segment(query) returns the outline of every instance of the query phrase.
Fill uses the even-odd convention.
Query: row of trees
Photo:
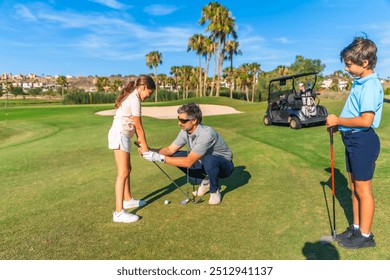
[[[258,62],[245,63],[235,68],[233,66],[234,57],[243,53],[239,44],[235,20],[230,11],[218,2],[211,2],[202,8],[201,17],[198,22],[201,26],[205,26],[204,34],[194,34],[188,38],[187,52],[193,51],[198,55],[198,67],[189,65],[175,66],[170,67],[170,76],[158,73],[158,66],[163,63],[163,54],[156,50],[146,53],[146,64],[149,68],[154,70],[153,76],[157,84],[165,89],[168,84],[171,91],[175,91],[179,97],[180,90],[182,98],[187,98],[190,91],[195,92],[197,97],[210,96],[220,96],[221,90],[221,85],[228,88],[229,96],[233,99],[233,91],[245,92],[245,100],[253,102],[259,94],[266,91],[269,79],[285,75],[306,72],[322,72],[325,67],[319,59],[308,59],[298,55],[290,66],[280,65],[270,72],[264,72]],[[117,93],[123,85],[123,80],[111,80],[107,77],[97,77],[95,83],[98,92],[110,93]],[[61,76],[57,78],[57,84],[61,86],[62,97],[64,97],[64,90],[69,86],[66,77]],[[210,75],[209,70],[212,59],[214,63],[214,74]],[[230,66],[223,68],[224,61],[228,61]],[[154,98],[158,101],[158,86]],[[336,74],[341,76],[342,72]]]
[[[206,25],[205,32],[209,35],[195,34],[189,38],[187,51],[195,51],[199,58],[199,67],[196,69],[191,69],[192,66],[172,66],[170,74],[175,76],[175,79],[187,77],[192,73],[195,74],[197,81],[197,96],[206,96],[208,73],[211,57],[214,56],[214,72],[210,95],[213,95],[214,86],[216,96],[220,96],[221,77],[223,64],[223,60],[230,59],[232,63],[233,56],[242,52],[238,50],[240,44],[234,39],[237,39],[235,20],[229,10],[218,2],[211,2],[203,7],[199,24],[203,26]],[[148,67],[155,69],[155,77],[158,77],[157,69],[158,65],[162,64],[162,54],[158,51],[152,51],[146,55],[146,63]],[[205,60],[205,68],[202,67],[202,56]],[[184,81],[183,90],[189,85]],[[157,91],[155,97],[157,102]],[[229,40],[230,36],[233,40]]]
[[[246,100],[254,102],[255,98],[255,90],[261,91],[260,79],[267,81],[268,76],[273,79],[275,72],[279,75],[284,75],[308,71],[312,71],[321,72],[325,67],[320,60],[316,60],[306,59],[302,56],[297,56],[295,62],[290,66],[279,66],[273,71],[267,73],[262,71],[260,63],[255,62],[249,63],[245,63],[235,69],[233,66],[233,57],[243,54],[239,47],[238,36],[236,32],[236,27],[235,20],[230,11],[218,2],[211,2],[202,8],[201,17],[198,23],[205,27],[205,34],[194,34],[189,39],[187,48],[187,52],[192,51],[198,55],[199,65],[195,67],[189,65],[177,66],[172,66],[170,73],[173,77],[167,77],[163,74],[158,74],[157,67],[163,63],[162,59],[163,55],[157,50],[149,52],[146,56],[146,64],[150,69],[154,69],[154,75],[157,84],[165,86],[165,82],[183,90],[183,97],[188,96],[189,89],[195,90],[198,97],[207,96],[220,96],[220,88],[222,84],[229,88],[229,96],[232,98],[234,90],[245,92]],[[212,58],[214,58],[214,74],[210,78],[209,69]],[[224,61],[230,61],[230,67],[223,68]],[[157,90],[155,96],[155,101],[158,100]],[[251,96],[248,95],[251,90]]]

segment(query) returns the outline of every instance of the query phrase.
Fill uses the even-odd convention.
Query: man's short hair
[[[202,113],[200,108],[198,104],[194,103],[189,103],[181,106],[177,109],[177,113],[180,114],[185,113],[187,114],[187,118],[191,120],[197,119],[199,124],[200,123],[202,122]]]

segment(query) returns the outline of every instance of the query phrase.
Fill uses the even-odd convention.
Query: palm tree
[[[252,82],[252,75],[249,64],[247,63],[243,63],[239,68],[238,74],[240,83],[241,85],[245,90],[246,95],[246,99],[249,103],[249,87]]]
[[[112,83],[110,87],[110,90],[114,93],[118,92],[119,90],[123,85],[122,81],[121,81],[117,79],[115,79]]]
[[[258,74],[261,70],[261,65],[257,63],[254,62],[249,65],[249,68],[253,76],[252,87],[252,100],[250,101],[254,102],[255,90],[256,83]]]
[[[110,79],[109,81],[108,77],[98,77],[96,81],[96,86],[99,92],[107,92],[107,90],[110,86]]]
[[[205,63],[204,82],[203,90],[205,97],[206,95],[208,78],[208,74],[209,66],[211,60],[211,56],[213,55],[215,49],[215,45],[211,38],[206,38],[204,42],[204,46],[203,55],[205,58]]]
[[[160,52],[156,51],[152,51],[147,54],[146,55],[146,65],[151,69],[155,68],[156,86],[155,102],[159,101],[158,100],[158,79],[157,68],[159,64],[162,64],[162,55]]]
[[[230,88],[229,90],[230,94],[230,98],[232,98],[233,84],[233,55],[243,54],[241,50],[239,50],[239,42],[234,40],[229,40],[225,43],[223,51],[225,54],[225,59],[226,59],[230,61],[230,69],[229,78],[231,82],[230,83]]]
[[[170,74],[173,75],[174,75],[175,82],[177,93],[177,97],[179,100],[179,83],[178,79],[179,81],[180,71],[180,67],[178,66],[172,66],[170,70]]]
[[[196,52],[199,58],[199,69],[198,74],[199,88],[198,86],[199,92],[199,96],[202,97],[202,89],[203,85],[202,80],[202,62],[201,64],[202,59],[201,58],[205,50],[204,43],[207,38],[204,35],[200,34],[195,34],[189,38],[189,41],[187,51],[188,51],[192,50]]]
[[[167,75],[162,73],[163,74],[158,74],[158,79],[161,83],[164,90],[165,88],[167,77]]]
[[[218,69],[216,91],[216,96],[219,96],[220,84],[220,80],[224,58],[223,50],[226,39],[231,35],[236,40],[237,36],[235,29],[235,20],[232,16],[230,11],[226,8],[217,2],[211,2],[207,6],[202,7],[202,16],[199,22],[203,26],[208,20],[210,24],[206,27],[206,31],[210,32],[212,38],[216,43],[216,58],[218,61]]]
[[[169,90],[172,91],[177,87],[176,84],[176,80],[172,77],[167,77],[166,81],[167,83],[168,86],[169,84]]]
[[[289,72],[289,68],[287,66],[283,65],[279,65],[277,68],[278,74],[280,76],[286,76]]]
[[[193,67],[189,65],[184,65],[180,67],[179,70],[180,79],[183,85],[183,99],[184,99],[188,98],[188,94],[190,83],[191,75]]]
[[[64,99],[64,87],[67,87],[68,85],[67,78],[64,76],[58,76],[56,80],[56,81],[60,86],[61,84],[62,99]]]

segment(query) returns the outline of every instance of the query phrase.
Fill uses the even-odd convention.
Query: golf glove
[[[142,153],[142,155],[146,160],[154,162],[165,162],[165,156],[155,152],[150,151]]]

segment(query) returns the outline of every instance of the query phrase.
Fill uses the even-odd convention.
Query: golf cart
[[[313,91],[317,80],[317,72],[310,72],[272,79],[269,83],[268,104],[266,113],[263,119],[263,123],[268,126],[274,124],[288,124],[293,129],[299,129],[303,126],[316,125],[322,125],[326,123],[326,119],[328,115],[327,109],[323,106],[319,104],[319,98],[316,103],[316,97],[320,94]]]

